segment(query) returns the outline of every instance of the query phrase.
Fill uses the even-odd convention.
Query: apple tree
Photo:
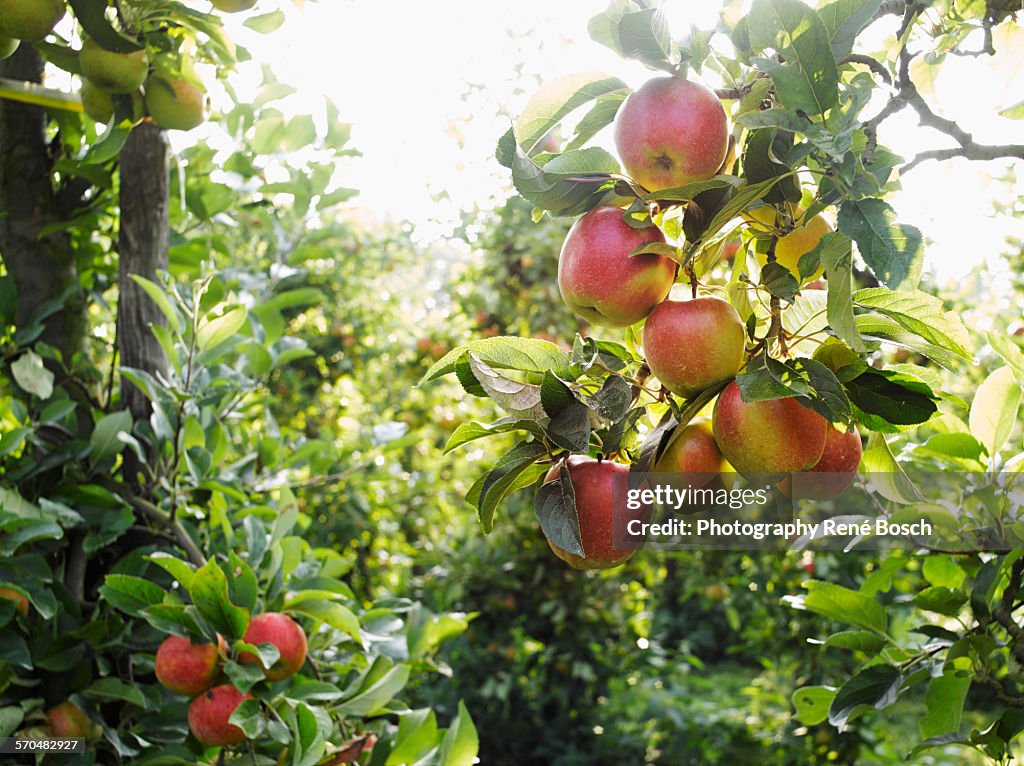
[[[309,219],[328,220],[355,191],[339,184],[351,130],[329,103],[319,123],[310,115],[285,116],[275,102],[291,91],[267,73],[254,101],[243,100],[232,89],[232,72],[251,57],[224,33],[220,13],[251,11],[251,0],[215,0],[212,11],[174,2],[9,0],[0,9],[0,317],[0,736],[84,738],[85,754],[42,757],[72,763],[225,763],[276,764],[409,763],[470,764],[476,754],[477,733],[464,705],[443,723],[434,711],[401,702],[410,677],[438,672],[438,645],[467,627],[466,615],[436,614],[406,598],[363,599],[347,582],[352,556],[316,544],[314,509],[302,507],[292,488],[327,451],[271,419],[271,379],[313,352],[294,331],[299,309],[319,301],[318,291],[300,286],[306,273],[300,245]],[[167,130],[195,130],[208,115],[202,80],[215,74],[233,105],[217,118],[234,143],[222,158],[225,175],[215,176],[212,150],[202,144],[184,151],[172,173]],[[43,76],[51,65],[81,78],[80,95],[44,87]],[[248,14],[246,27],[270,33],[285,19],[281,11]],[[309,146],[312,159],[292,159],[290,152]],[[256,249],[272,263],[240,257]]]
[[[908,470],[928,470],[941,477],[951,505],[965,511],[949,548],[917,541],[914,556],[880,555],[876,570],[858,589],[812,579],[787,602],[835,622],[822,651],[851,653],[859,670],[795,692],[795,719],[847,730],[861,716],[925,690],[917,750],[956,743],[1005,762],[1011,741],[1024,729],[1019,678],[1024,630],[1016,614],[1024,575],[1019,509],[1011,495],[1021,464],[1019,409],[1024,363],[1018,340],[994,332],[978,339],[921,280],[927,256],[924,236],[886,201],[905,175],[926,162],[955,158],[977,161],[1024,159],[1024,145],[988,143],[938,112],[920,82],[957,56],[1009,56],[1021,38],[1017,3],[832,0],[813,7],[799,0],[754,0],[748,11],[728,2],[716,27],[673,36],[660,9],[640,0],[620,0],[587,24],[592,39],[655,71],[635,92],[618,76],[593,74],[555,78],[530,100],[498,143],[496,155],[541,227],[553,219],[576,219],[558,256],[557,284],[566,310],[599,329],[576,337],[570,350],[538,337],[485,337],[455,348],[425,372],[423,383],[454,373],[468,394],[490,398],[507,416],[490,423],[466,423],[450,437],[449,450],[497,434],[516,434],[518,441],[483,474],[466,496],[485,531],[495,528],[497,509],[510,492],[530,488],[542,532],[556,554],[581,570],[614,566],[630,556],[612,540],[613,475],[673,470],[688,473],[792,474],[809,499],[832,500],[855,482],[857,469],[877,477],[880,509],[885,517],[950,523],[947,513],[926,501]],[[885,144],[887,120],[906,110],[949,144],[901,157]],[[900,570],[920,570],[912,621],[889,619]],[[983,382],[965,401],[945,383],[970,367],[981,344],[986,348]],[[960,719],[969,693],[990,724],[965,734]],[[880,28],[890,33],[880,51],[870,47]],[[918,363],[894,360],[893,348],[914,356]],[[555,130],[569,137],[561,146],[548,140]]]

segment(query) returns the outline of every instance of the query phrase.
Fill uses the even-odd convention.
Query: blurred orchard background
[[[916,562],[879,569],[876,557],[860,554],[643,553],[609,572],[575,572],[549,553],[526,493],[509,499],[492,534],[485,537],[464,495],[500,444],[444,454],[445,441],[460,423],[496,417],[492,404],[463,396],[454,380],[415,386],[430,364],[458,343],[488,335],[532,335],[570,346],[580,326],[559,300],[555,278],[558,252],[569,221],[532,222],[530,205],[513,197],[507,173],[493,160],[495,142],[543,79],[600,68],[639,86],[650,73],[588,40],[585,20],[605,8],[604,0],[427,3],[326,0],[287,8],[282,26],[261,36],[228,16],[227,28],[251,53],[230,84],[209,83],[215,118],[199,130],[173,135],[170,271],[187,280],[210,258],[222,291],[301,290],[301,301],[278,307],[289,332],[314,352],[270,373],[265,392],[252,392],[236,426],[258,450],[262,488],[290,487],[309,522],[302,536],[341,555],[345,580],[363,604],[391,597],[413,598],[435,613],[456,613],[469,625],[443,642],[436,660],[404,693],[407,703],[432,707],[447,722],[463,699],[480,732],[480,762],[488,766],[718,763],[897,763],[917,727],[903,706],[859,722],[840,734],[826,723],[810,727],[791,718],[793,689],[850,674],[854,659],[814,644],[833,624],[785,603],[810,575],[855,588],[875,577],[898,624],[902,597],[921,585]],[[1024,333],[1024,259],[1019,177],[1011,162],[950,162],[915,167],[891,202],[902,218],[925,232],[929,253],[923,287],[963,316],[980,349],[986,329]],[[935,81],[922,84],[942,111],[993,143],[1011,140],[1021,124],[995,116],[1024,91],[1024,33],[1012,23],[998,31],[997,48],[1010,55],[952,59]],[[320,194],[298,187],[275,194],[272,213],[260,201],[254,177],[227,160],[247,155],[270,182],[312,177],[319,162],[342,204],[319,205]],[[671,1],[664,6],[674,30],[708,26],[744,4]],[[100,335],[112,326],[116,266],[97,262],[91,285],[91,315]],[[908,113],[887,123],[882,138],[895,152],[915,153],[930,136]],[[943,376],[943,390],[966,399],[998,360],[982,354],[977,368]],[[322,145],[306,140],[304,114],[322,136],[329,121],[342,152],[324,160]],[[938,748],[920,757],[920,763],[963,763],[970,752]],[[877,24],[878,46],[894,34],[893,24]],[[923,692],[906,704],[923,711]],[[238,130],[244,114],[255,129]]]

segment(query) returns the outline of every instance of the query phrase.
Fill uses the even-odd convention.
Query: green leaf
[[[543,437],[543,431],[535,420],[518,420],[511,418],[504,418],[489,425],[472,421],[460,424],[451,435],[444,449],[446,453],[475,440],[497,434],[521,430],[531,433],[537,437]]]
[[[196,335],[197,347],[200,351],[214,347],[234,335],[245,323],[247,316],[245,307],[239,305],[231,308],[216,317],[204,317],[200,323]]]
[[[854,317],[852,291],[852,249],[850,239],[839,232],[831,232],[824,235],[816,247],[803,257],[816,254],[828,277],[827,310],[828,323],[837,336],[858,353],[864,353],[867,349],[858,331]]]
[[[879,418],[886,423],[897,425],[912,425],[927,422],[937,411],[936,398],[927,384],[908,375],[887,370],[869,369],[845,384],[851,403],[859,409],[858,420],[870,428],[879,424],[872,419],[863,417],[864,413]],[[876,427],[871,430],[884,430]]]
[[[928,342],[970,361],[970,337],[958,313],[945,310],[942,301],[935,297],[919,291],[899,292],[881,288],[866,288],[856,292],[853,297],[855,304],[872,309],[892,319],[902,327]]]
[[[618,375],[610,375],[604,382],[598,392],[587,398],[587,405],[601,417],[612,422],[617,422],[625,416],[633,399],[633,393],[632,386],[622,377]]]
[[[147,707],[146,699],[137,685],[125,683],[119,679],[111,677],[105,677],[97,680],[82,691],[83,696],[104,701],[120,701],[127,702],[141,708]]]
[[[246,699],[232,712],[228,722],[240,728],[248,739],[258,738],[264,731],[266,727],[266,720],[262,713],[261,701],[257,699]]]
[[[869,437],[862,456],[861,465],[863,473],[869,481],[873,490],[892,502],[904,504],[920,501],[922,497],[920,490],[913,483],[896,460],[883,434],[873,432]]]
[[[788,302],[792,302],[799,288],[799,283],[790,270],[786,267],[776,262],[767,262],[761,271],[760,283],[770,294]]]
[[[793,694],[791,700],[795,710],[793,717],[800,722],[807,726],[816,726],[827,719],[829,708],[836,695],[836,688],[827,686],[808,686],[797,689]]]
[[[967,573],[950,557],[935,555],[929,555],[924,558],[922,570],[925,579],[933,586],[957,589],[962,585]]]
[[[379,711],[404,688],[409,679],[410,671],[409,667],[403,664],[399,664],[390,668],[374,683],[367,688],[360,690],[358,694],[339,704],[335,709],[340,713],[347,716],[371,716]]]
[[[884,607],[872,597],[830,582],[812,580],[803,584],[808,591],[802,602],[803,608],[832,619],[849,624],[884,635],[887,627],[887,620]]]
[[[536,339],[503,336],[478,340],[455,348],[435,363],[420,380],[418,385],[434,380],[455,371],[455,362],[471,352],[481,361],[494,369],[510,369],[524,372],[543,373],[549,370],[561,377],[570,377],[571,371],[569,356],[556,344]]]
[[[276,10],[271,12],[250,17],[242,25],[253,30],[261,34],[269,34],[281,27],[285,20],[285,15],[281,10]]]
[[[53,392],[54,374],[44,366],[42,358],[33,351],[29,350],[20,356],[11,366],[11,372],[18,385],[28,393],[32,394],[43,400],[49,399]]]
[[[129,274],[130,278],[143,290],[154,303],[166,319],[170,328],[177,334],[181,329],[181,322],[179,314],[172,304],[167,294],[161,286],[139,275]]]
[[[818,9],[817,13],[821,19],[830,38],[832,54],[836,63],[840,63],[852,52],[855,40],[860,31],[870,22],[881,5],[881,0],[836,0]]]
[[[458,715],[446,733],[441,745],[438,766],[471,766],[477,762],[476,758],[479,747],[479,740],[476,728],[467,708],[461,699],[458,704]]]
[[[189,590],[193,603],[201,615],[219,632],[229,639],[241,638],[249,624],[250,610],[233,605],[229,599],[227,579],[215,560],[211,559],[208,563],[195,572]]]
[[[1011,119],[1018,120],[1024,119],[1024,101],[1019,101],[1017,103],[1003,109],[998,114],[1000,116]]]
[[[101,596],[119,610],[133,616],[139,616],[142,610],[163,601],[166,591],[157,584],[136,576],[117,574],[108,574],[99,590]]]
[[[866,705],[880,710],[895,702],[902,677],[897,669],[889,665],[873,665],[859,672],[840,688],[830,707],[828,721],[841,732],[845,731],[848,721],[859,706]]]
[[[173,555],[163,552],[156,552],[146,557],[149,561],[165,570],[180,583],[183,588],[189,591],[195,572],[195,567],[183,560]]]
[[[968,598],[967,594],[962,591],[942,586],[932,586],[921,591],[914,597],[914,604],[923,610],[952,617],[956,616],[967,602]]]
[[[990,331],[985,337],[992,348],[1013,371],[1019,385],[1024,389],[1024,352],[1010,338]]]
[[[821,20],[813,10],[799,0],[755,0],[747,19],[751,46],[757,54],[772,48],[784,58],[785,65],[766,57],[754,58],[754,64],[769,74],[776,87],[779,98],[788,109],[805,111],[808,115],[822,115],[838,101],[838,70],[832,57],[829,35]]]
[[[838,216],[838,227],[841,232],[855,241],[861,256],[881,283],[894,290],[911,290],[917,287],[920,278],[923,262],[922,234],[916,227],[897,223],[894,210],[884,201],[874,198],[858,200],[846,200],[841,204]]]
[[[549,164],[557,163],[551,172],[536,163],[517,147],[511,164],[513,185],[521,196],[536,207],[557,216],[572,216],[584,213],[598,206],[606,196],[613,184],[611,174],[620,172],[617,161],[604,150],[592,147],[561,155]]]
[[[572,140],[564,148],[566,152],[580,148],[595,135],[613,122],[622,104],[628,95],[627,91],[621,90],[607,93],[597,98],[593,106],[580,120],[575,128]]]
[[[825,642],[825,646],[873,654],[881,650],[885,644],[885,640],[878,635],[869,631],[858,630],[856,631],[840,631],[829,636]]]
[[[133,423],[131,414],[127,411],[120,411],[105,415],[97,422],[90,439],[90,462],[95,466],[119,453],[125,446],[118,436],[123,433],[131,433]]]
[[[393,747],[384,766],[404,766],[411,763],[419,763],[427,752],[436,750],[439,738],[435,711],[426,708],[410,711],[399,716],[399,724]]]
[[[964,702],[972,682],[972,676],[965,672],[947,672],[932,678],[929,683],[925,698],[927,712],[919,721],[919,727],[922,739],[949,733],[956,733],[959,728]]]
[[[1016,424],[1023,392],[1016,380],[1011,368],[1004,366],[991,373],[976,390],[969,414],[969,425],[971,433],[985,448],[992,461],[1008,440]]]
[[[480,485],[478,500],[474,503],[478,510],[479,520],[486,534],[493,529],[494,512],[503,499],[515,488],[520,477],[538,460],[548,452],[540,442],[520,442],[512,450],[501,457],[484,477]]]
[[[515,418],[537,420],[545,417],[545,413],[541,400],[541,390],[540,386],[509,379],[500,375],[488,365],[478,359],[475,354],[468,354],[468,366],[474,380],[491,400]]]
[[[742,162],[744,176],[749,183],[753,184],[772,179],[780,179],[764,196],[765,202],[776,203],[785,201],[798,202],[800,198],[800,188],[798,180],[790,172],[790,168],[777,160],[773,147],[779,132],[772,127],[752,131],[748,136],[743,153]],[[787,142],[790,147],[792,143],[791,136]]]
[[[591,72],[560,77],[548,83],[532,97],[514,124],[514,133],[523,151],[531,157],[541,145],[544,138],[559,122],[576,109],[606,94],[617,92],[628,93],[628,87],[622,80],[599,73]]]
[[[540,487],[535,497],[534,506],[537,517],[547,540],[574,555],[585,556],[580,525],[575,502],[575,492],[568,472],[563,464],[558,480],[545,483]]]
[[[69,0],[69,4],[73,10],[76,18],[89,36],[94,39],[106,50],[118,53],[130,53],[143,49],[139,42],[123,35],[112,26],[107,17],[108,3],[104,0]]]
[[[312,617],[352,637],[357,643],[362,644],[359,621],[356,615],[347,607],[337,602],[320,599],[308,599],[293,603],[288,607],[293,611]]]
[[[10,737],[18,728],[21,724],[24,718],[24,711],[20,706],[14,705],[0,708],[0,737]]]

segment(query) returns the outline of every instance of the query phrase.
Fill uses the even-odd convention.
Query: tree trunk
[[[161,347],[150,329],[152,324],[164,324],[165,320],[158,308],[129,275],[138,275],[152,281],[158,281],[157,272],[168,268],[169,197],[169,148],[164,131],[144,122],[133,130],[120,154],[119,298],[117,324],[117,333],[121,365],[156,373],[164,371],[167,363]],[[151,407],[145,395],[126,379],[122,379],[122,400],[135,419],[148,417]]]
[[[70,365],[72,356],[84,347],[87,324],[86,306],[83,292],[77,289],[78,277],[70,237],[62,231],[39,236],[45,228],[64,221],[71,211],[65,210],[53,183],[51,148],[46,139],[47,117],[40,107],[0,99],[0,256],[17,289],[18,299],[16,323],[21,328],[41,304],[71,290],[62,310],[46,318],[41,340],[61,351],[66,364]],[[14,56],[0,64],[0,77],[39,83],[43,80],[44,63],[41,55],[29,45],[22,45]]]

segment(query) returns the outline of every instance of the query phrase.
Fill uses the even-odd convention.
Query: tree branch
[[[892,85],[892,78],[888,70],[877,60],[871,56],[860,54],[850,54],[842,63],[848,63],[861,64],[868,67],[872,71],[879,75],[888,85]]]
[[[172,520],[169,514],[146,500],[135,496],[127,498],[132,506],[153,522],[165,526],[170,526],[180,547],[187,553],[190,560],[197,566],[201,567],[207,563],[206,558],[192,539],[178,521]]]

